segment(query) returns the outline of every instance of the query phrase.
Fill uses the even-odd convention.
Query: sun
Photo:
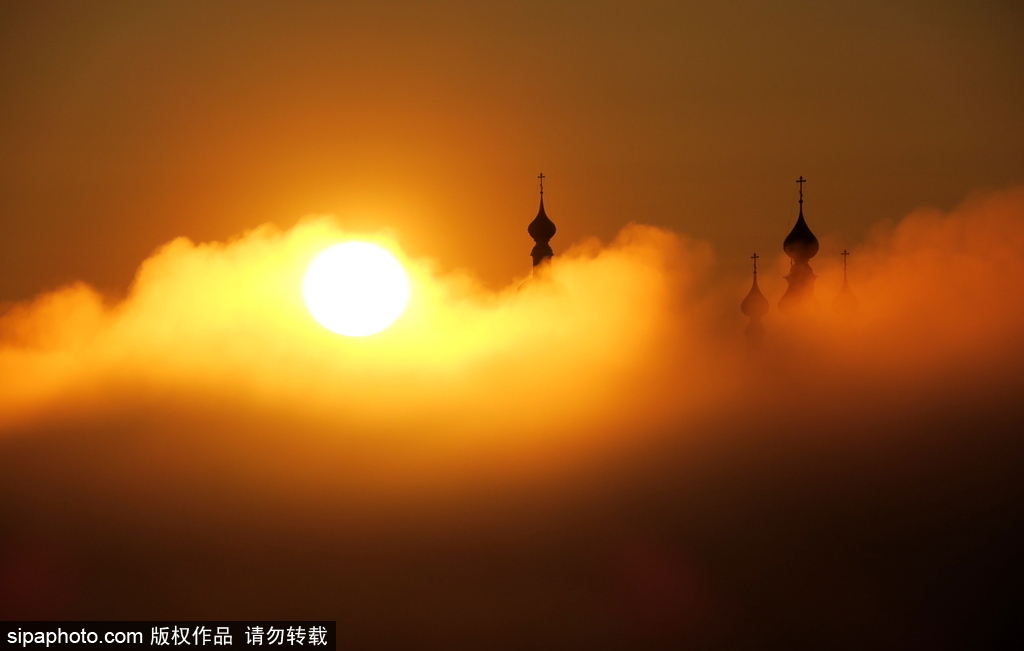
[[[338,334],[354,337],[373,335],[387,328],[402,314],[409,297],[409,283],[407,275],[399,262],[391,253],[376,245],[364,242],[350,241],[330,247],[318,255],[309,266],[303,282],[303,294],[306,305],[313,317],[326,328]]]

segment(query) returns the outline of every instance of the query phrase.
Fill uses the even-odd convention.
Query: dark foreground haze
[[[350,648],[711,648],[980,648],[1015,618],[1022,521],[1024,317],[1024,191],[1014,190],[969,199],[947,215],[923,210],[873,234],[851,257],[850,283],[862,304],[856,317],[838,318],[828,309],[842,277],[837,248],[825,232],[815,268],[823,311],[812,324],[784,324],[775,313],[786,258],[765,258],[761,285],[773,306],[763,355],[746,354],[738,306],[750,279],[718,275],[711,246],[664,230],[631,224],[610,245],[587,241],[556,257],[549,278],[495,293],[423,259],[401,257],[412,278],[414,299],[400,321],[379,336],[347,340],[318,327],[302,306],[297,283],[313,254],[346,235],[331,218],[310,218],[287,232],[263,227],[225,243],[171,242],[144,262],[126,299],[107,300],[80,284],[9,307],[0,325],[0,617],[32,619],[337,619],[339,638]],[[376,240],[402,254],[395,241],[382,234]]]

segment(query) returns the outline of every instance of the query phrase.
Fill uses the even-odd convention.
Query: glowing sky
[[[1024,452],[1020,370],[1024,365],[1024,118],[1024,14],[1018,3],[889,2],[529,3],[150,2],[4,4],[0,9],[0,504],[0,619],[335,618],[357,646],[479,648],[500,638],[515,647],[660,648],[836,648],[843,644],[926,648],[985,638],[1017,555]],[[321,250],[352,238],[377,244],[395,255],[410,277],[409,304],[394,325],[371,337],[341,337],[318,325],[303,303],[302,278]],[[862,306],[853,318],[822,311],[813,323],[783,322],[776,309],[790,263],[780,249],[797,213],[797,175],[807,176],[805,214],[822,247],[813,264],[818,299],[828,307],[842,282],[841,249],[851,249],[850,283]],[[761,253],[759,283],[771,305],[763,354],[750,356],[739,303],[750,287],[749,254]],[[545,277],[530,279],[528,223],[536,213],[538,172],[547,174],[545,204],[558,229]]]
[[[0,300],[22,299],[71,280],[82,279],[108,291],[123,292],[139,260],[175,236],[221,240],[266,221],[288,228],[307,213],[336,213],[350,229],[395,228],[410,254],[434,257],[446,268],[469,268],[495,288],[527,268],[530,243],[523,230],[536,211],[535,175],[549,174],[548,210],[559,229],[555,252],[588,235],[608,241],[630,219],[667,227],[713,241],[729,268],[743,269],[750,251],[774,252],[795,215],[796,176],[806,176],[810,224],[854,244],[879,219],[898,219],[918,206],[951,209],[973,190],[1002,188],[1024,179],[1023,10],[1013,2],[784,2],[661,3],[561,2],[480,3],[476,2],[176,2],[4,3],[0,22]]]

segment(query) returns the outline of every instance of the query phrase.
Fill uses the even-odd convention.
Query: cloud
[[[434,261],[406,257],[393,235],[346,232],[333,217],[310,217],[288,231],[263,226],[224,243],[169,242],[142,264],[126,299],[111,301],[79,283],[13,307],[0,319],[0,442],[5,447],[3,503],[19,529],[75,527],[76,535],[104,538],[121,520],[175,531],[184,539],[203,539],[211,529],[246,540],[279,535],[336,549],[401,545],[402,537],[512,537],[547,559],[584,552],[578,571],[614,593],[605,565],[622,568],[629,593],[653,605],[638,616],[641,627],[677,626],[658,614],[699,602],[697,628],[730,621],[715,600],[760,600],[761,589],[722,580],[724,566],[748,563],[771,550],[791,563],[822,563],[826,574],[838,567],[818,552],[786,557],[803,536],[832,551],[837,543],[814,529],[824,513],[839,513],[832,525],[858,544],[894,510],[912,514],[904,528],[935,522],[952,490],[975,512],[1003,513],[1020,450],[1009,434],[1023,421],[1018,403],[1024,332],[1024,189],[973,197],[949,213],[921,209],[852,248],[848,279],[861,304],[856,316],[840,316],[828,309],[842,279],[841,261],[827,232],[814,265],[822,311],[805,322],[784,322],[776,313],[786,259],[765,266],[762,285],[772,306],[764,351],[754,356],[746,350],[739,304],[750,278],[717,275],[711,245],[662,229],[632,223],[610,244],[587,240],[558,255],[542,278],[517,279],[501,292],[488,291],[467,272],[442,272]],[[370,239],[395,252],[411,275],[412,297],[406,313],[388,330],[368,338],[343,338],[320,327],[301,304],[301,275],[318,251],[347,238]],[[528,600],[562,593],[529,563],[529,581],[510,592]],[[444,563],[471,562],[486,576],[490,558],[444,542]],[[420,577],[392,581],[430,602],[434,583],[421,567]],[[213,543],[212,557],[229,563],[240,542]],[[595,607],[577,614],[579,627],[593,626]],[[375,530],[371,544],[350,533],[362,526]],[[241,592],[228,591],[223,600],[247,604]],[[518,542],[496,555],[516,558]],[[795,592],[778,603],[800,604]]]
[[[680,426],[693,416],[745,399],[751,362],[742,355],[739,279],[713,282],[711,246],[652,226],[630,225],[608,246],[588,240],[559,255],[545,279],[517,280],[500,293],[486,291],[466,272],[439,273],[432,260],[406,258],[392,236],[369,236],[400,256],[412,277],[413,297],[405,315],[390,329],[372,338],[344,338],[320,328],[305,309],[299,289],[303,272],[314,255],[333,242],[354,238],[329,217],[309,218],[287,232],[263,226],[226,243],[194,243],[182,238],[166,244],[141,265],[127,298],[111,305],[86,285],[76,284],[13,307],[2,319],[0,424],[10,427],[64,420],[79,422],[137,409],[202,410],[243,415],[254,409],[295,421],[286,437],[302,440],[311,422],[368,453],[379,444],[381,460],[403,457],[394,447],[458,457],[586,447],[632,445],[622,431]],[[969,201],[949,214],[920,210],[854,249],[849,277],[862,306],[855,318],[839,318],[827,309],[841,274],[835,254],[815,261],[823,311],[807,329],[776,319],[758,372],[764,380],[812,376],[817,387],[845,378],[924,383],[955,363],[973,364],[980,375],[1019,354],[1024,305],[1015,298],[1024,279],[1024,192],[1013,191]],[[244,445],[244,433],[233,432],[232,441]]]

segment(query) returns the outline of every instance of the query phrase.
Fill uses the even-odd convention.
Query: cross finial
[[[757,271],[757,260],[758,260],[760,256],[758,256],[755,251],[755,253],[750,257],[753,261],[753,272],[756,277]]]
[[[799,203],[802,204],[803,200],[802,186],[806,181],[801,175],[796,181],[799,185]]]
[[[546,178],[544,174],[540,173],[537,178],[540,180],[540,193],[542,196],[544,191],[543,186],[543,179]]]
[[[844,247],[844,249],[841,254],[843,258],[844,278],[845,279],[846,278],[847,266],[847,258],[850,254]]]

